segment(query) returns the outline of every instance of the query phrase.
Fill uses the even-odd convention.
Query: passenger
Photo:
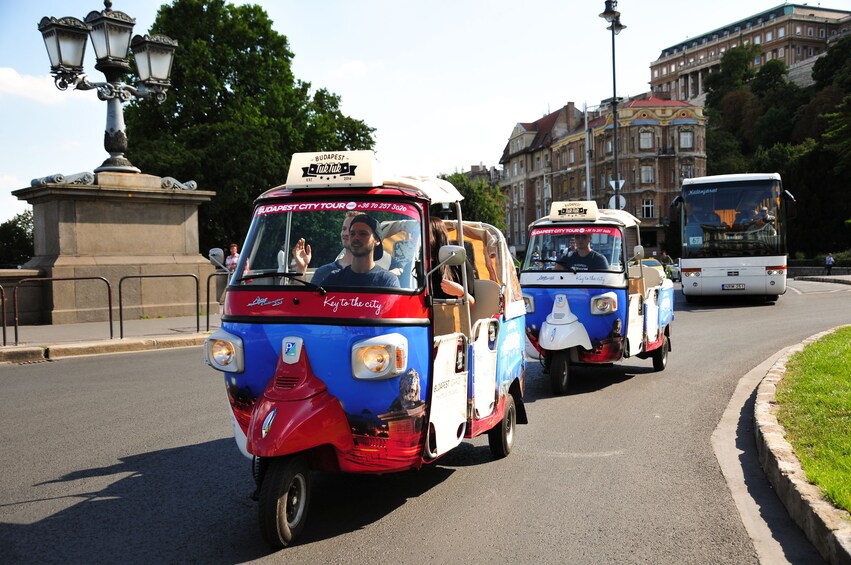
[[[686,223],[695,223],[710,226],[719,226],[724,225],[721,220],[720,216],[713,210],[704,210],[702,205],[699,203],[694,203]]]
[[[400,288],[399,278],[382,267],[376,265],[375,261],[383,256],[382,236],[377,220],[365,214],[360,214],[351,219],[349,247],[352,257],[352,265],[330,272],[321,283],[326,286],[343,286]]]
[[[352,261],[352,256],[349,246],[349,240],[350,236],[349,232],[352,219],[358,216],[360,212],[350,211],[345,214],[343,222],[341,227],[340,238],[344,251],[342,257],[319,267],[315,271],[311,280],[315,284],[321,284],[324,279],[332,272],[351,265]],[[312,255],[310,245],[306,244],[305,240],[302,238],[298,240],[293,253],[293,258],[297,268],[302,275],[306,274]]]
[[[564,256],[556,262],[556,270],[590,271],[603,270],[607,270],[609,267],[607,259],[601,254],[591,249],[591,233],[579,233],[575,235],[576,246],[576,250],[568,256]]]
[[[462,275],[460,271],[460,266],[449,266],[444,264],[434,271],[430,276],[432,291],[435,298],[444,299],[459,299],[464,297],[464,290],[462,284]],[[432,262],[436,264],[440,247],[448,244],[448,234],[443,221],[437,217],[430,217],[430,245]],[[465,261],[468,285],[470,291],[467,296],[471,308],[475,304],[474,279],[474,271],[469,261]]]

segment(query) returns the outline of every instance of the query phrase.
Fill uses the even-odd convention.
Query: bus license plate
[[[722,284],[722,290],[745,290],[745,284],[743,283],[737,283],[733,284]]]

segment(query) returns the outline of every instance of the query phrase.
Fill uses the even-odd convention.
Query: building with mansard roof
[[[520,252],[525,248],[528,224],[548,213],[551,202],[565,200],[595,200],[600,207],[611,207],[614,190],[610,182],[613,178],[613,133],[611,107],[605,105],[583,112],[570,101],[566,106],[534,122],[518,123],[513,130],[500,162],[503,166],[501,187],[506,197],[507,239]],[[620,193],[625,202],[624,208],[641,220],[642,239],[650,255],[661,250],[664,240],[664,231],[670,220],[670,205],[678,193],[682,179],[706,174],[705,122],[701,108],[682,101],[675,101],[644,95],[619,104],[618,135],[618,168],[624,183]]]
[[[684,100],[703,105],[706,93],[705,80],[707,75],[720,69],[721,58],[728,49],[744,45],[761,45],[762,51],[753,62],[755,68],[771,60],[780,59],[787,65],[790,79],[804,86],[811,84],[811,64],[829,48],[830,43],[851,32],[851,11],[808,5],[784,4],[662,49],[658,59],[651,64],[651,91],[655,96],[679,100]]]

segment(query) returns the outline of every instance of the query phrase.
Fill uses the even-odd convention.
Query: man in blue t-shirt
[[[579,233],[575,235],[576,249],[571,255],[564,256],[556,261],[556,270],[586,271],[607,270],[609,267],[607,259],[601,254],[591,249],[591,233]]]
[[[376,219],[362,213],[351,220],[349,236],[349,249],[352,255],[352,264],[339,270],[334,271],[327,275],[322,282],[323,286],[384,287],[389,288],[400,288],[399,277],[374,263],[383,256],[382,235]]]

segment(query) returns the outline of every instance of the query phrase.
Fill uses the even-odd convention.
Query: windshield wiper
[[[258,278],[281,277],[296,281],[310,288],[317,290],[323,296],[328,292],[322,287],[314,283],[304,280],[301,273],[293,272],[283,272],[271,269],[265,269],[267,270],[250,271],[232,282],[237,283]]]

